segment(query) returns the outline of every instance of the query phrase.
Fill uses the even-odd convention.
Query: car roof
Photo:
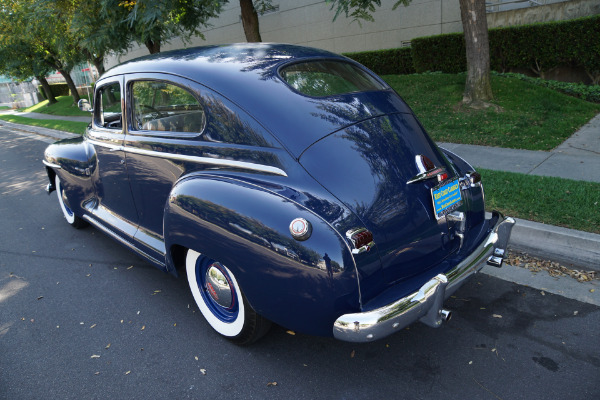
[[[342,56],[321,49],[285,44],[261,43],[241,43],[233,44],[195,47],[163,52],[130,60],[114,67],[107,71],[104,76],[138,72],[166,72],[191,78],[203,74],[203,81],[208,87],[218,83],[217,79],[222,73],[228,74],[254,71],[262,76],[271,74],[273,66],[293,60],[318,57],[346,59]],[[236,66],[234,68],[223,70],[224,65]]]
[[[311,144],[328,134],[349,125],[374,116],[398,111],[398,106],[405,112],[409,112],[408,108],[390,88],[386,94],[367,93],[336,96],[332,98],[315,98],[297,93],[279,77],[278,71],[280,67],[291,63],[319,59],[326,59],[350,62],[366,69],[348,58],[321,49],[285,44],[261,43],[243,43],[237,44],[197,47],[159,53],[131,60],[112,68],[104,74],[102,78],[123,74],[140,73],[162,73],[171,74],[195,81],[228,98],[247,112],[279,139],[286,148],[297,158]],[[395,106],[390,107],[388,99],[383,101],[379,97],[393,97],[397,97]]]

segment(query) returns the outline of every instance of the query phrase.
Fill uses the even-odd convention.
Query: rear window
[[[292,64],[281,69],[280,74],[283,80],[300,93],[310,96],[317,97],[323,97],[356,92],[381,90],[386,88],[374,78],[353,64],[337,61],[324,61],[312,61]]]

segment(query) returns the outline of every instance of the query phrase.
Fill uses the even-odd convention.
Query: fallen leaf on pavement
[[[268,383],[267,384],[268,387],[274,386],[277,386],[277,382],[270,382]]]
[[[553,277],[568,276],[580,282],[587,282],[600,279],[600,275],[595,271],[591,271],[571,269],[559,263],[530,256],[528,254],[521,252],[510,251],[505,261],[510,265],[528,269],[533,272],[539,272],[543,270]]]
[[[492,317],[495,318],[502,318],[502,315],[497,314],[493,314]]]

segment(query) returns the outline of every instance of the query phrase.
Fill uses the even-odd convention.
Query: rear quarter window
[[[279,73],[282,79],[291,87],[302,94],[314,97],[324,97],[356,92],[383,90],[387,88],[373,77],[353,64],[347,62],[339,61],[322,60],[320,61],[310,61],[292,64],[284,67],[280,69]]]

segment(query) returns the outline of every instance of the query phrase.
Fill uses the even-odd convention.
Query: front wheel
[[[193,250],[188,250],[186,258],[186,270],[189,285],[195,300],[202,314],[215,331],[230,340],[238,344],[249,344],[254,342],[264,335],[270,327],[271,323],[254,311],[245,298],[232,272],[222,264],[205,256]]]
[[[67,222],[72,226],[78,229],[85,227],[89,224],[86,221],[79,217],[75,215],[69,206],[67,200],[66,195],[62,187],[60,179],[57,174],[55,177],[55,186],[58,199],[60,207]]]

